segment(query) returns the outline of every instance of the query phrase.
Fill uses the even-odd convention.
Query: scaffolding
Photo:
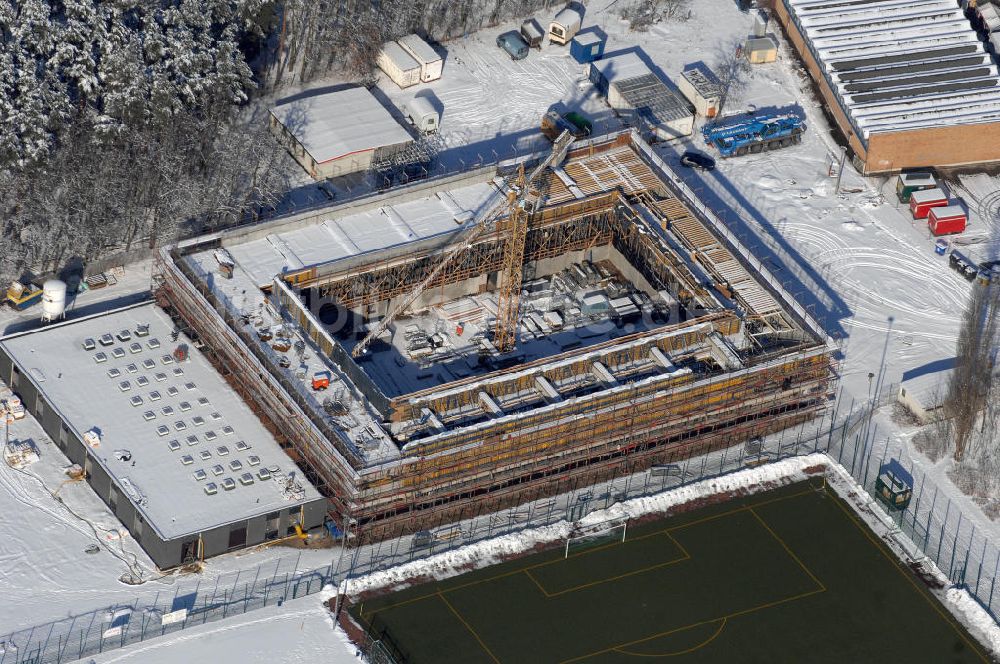
[[[541,207],[524,211],[524,264],[604,246],[617,252],[650,288],[675,294],[692,318],[615,337],[529,362],[502,367],[391,398],[384,395],[342,344],[309,312],[306,303],[325,298],[365,315],[385,310],[433,272],[449,239],[434,238],[368,255],[308,267],[276,277],[267,302],[298,327],[316,350],[344,374],[384,420],[371,425],[395,431],[398,457],[368,464],[345,434],[317,412],[266,355],[229,304],[190,268],[186,256],[218,245],[211,239],[163,252],[156,263],[156,297],[205,343],[213,361],[330,499],[333,519],[348,513],[357,523],[357,542],[393,537],[577,488],[774,432],[815,417],[826,408],[831,388],[831,345],[792,315],[783,295],[764,286],[759,274],[676,194],[638,149],[631,148],[631,133],[570,150],[562,174],[547,173]],[[447,299],[446,285],[469,282],[486,290],[504,270],[511,235],[498,232],[480,237],[430,281],[422,304]]]

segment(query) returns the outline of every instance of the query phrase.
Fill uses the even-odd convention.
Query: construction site
[[[159,303],[192,338],[329,502],[330,515],[358,543],[413,533],[748,441],[818,417],[830,398],[833,348],[820,325],[684,186],[635,131],[576,142],[565,132],[548,152],[258,225],[197,238],[161,251],[152,284]]]

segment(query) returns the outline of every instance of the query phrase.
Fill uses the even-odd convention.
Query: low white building
[[[305,98],[278,105],[270,109],[270,127],[296,159],[314,179],[324,179],[368,170],[372,164],[404,150],[415,141],[413,137],[367,89],[360,87]]]

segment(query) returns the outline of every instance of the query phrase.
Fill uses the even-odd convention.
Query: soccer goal
[[[572,553],[585,549],[604,544],[625,541],[627,529],[627,519],[617,519],[612,521],[608,521],[577,528],[566,540],[564,557],[568,558]]]

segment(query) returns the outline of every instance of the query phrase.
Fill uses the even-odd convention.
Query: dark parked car
[[[519,60],[527,57],[530,47],[518,31],[510,31],[497,37],[497,46],[501,48],[508,53],[513,60]]]
[[[715,169],[715,160],[708,156],[695,151],[686,151],[681,158],[680,163],[684,166],[704,171],[710,171]]]

